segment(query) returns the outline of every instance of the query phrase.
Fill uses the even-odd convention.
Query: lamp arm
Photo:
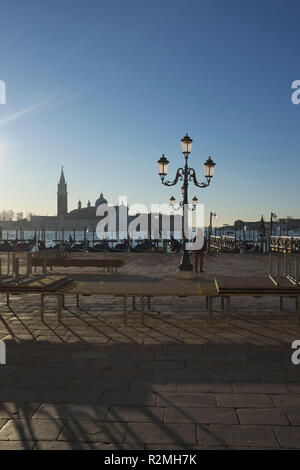
[[[183,168],[179,168],[177,171],[176,175],[174,180],[172,181],[167,180],[166,182],[163,175],[161,178],[162,185],[163,184],[167,186],[171,186],[176,185],[179,179],[181,180],[183,179],[183,175],[184,171]]]
[[[189,168],[188,171],[188,177],[190,182],[192,179],[195,185],[196,186],[202,188],[209,186],[211,177],[205,177],[207,178],[207,182],[206,183],[204,182],[199,183],[197,179],[195,170],[193,168]]]

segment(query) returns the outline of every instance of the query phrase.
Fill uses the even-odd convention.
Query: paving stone
[[[203,407],[210,407],[216,406],[216,401],[214,395],[209,393],[158,393],[158,397],[157,406],[180,406]]]
[[[206,378],[210,380],[218,381],[233,382],[240,381],[238,382],[245,381],[253,381],[257,382],[258,380],[258,376],[256,372],[257,371],[247,371],[243,370],[229,371],[223,371],[219,370],[217,371],[213,371],[207,370],[206,374]]]
[[[37,377],[74,378],[93,378],[97,377],[99,378],[103,376],[104,370],[88,368],[66,367],[21,367],[17,367],[13,373],[19,377]]]
[[[35,440],[31,441],[27,440],[18,440],[16,441],[0,441],[0,451],[3,450],[12,450],[10,451],[19,450],[32,450],[37,442]]]
[[[292,425],[300,425],[300,407],[298,408],[289,408],[285,409],[285,411]]]
[[[255,393],[253,394],[261,393],[266,394],[275,393],[288,393],[289,391],[287,387],[284,383],[275,383],[249,382],[251,383],[244,382],[238,383],[240,382],[233,382],[232,385],[233,391],[236,393]]]
[[[127,360],[121,359],[111,359],[107,360],[99,359],[92,359],[89,365],[90,368],[111,369],[111,368],[116,369],[132,369],[138,367],[138,361],[136,358],[135,360],[131,359]]]
[[[152,376],[152,370],[150,369],[146,370],[134,369],[106,369],[101,377],[105,379],[116,379],[123,378],[127,379],[146,380],[150,380]],[[91,367],[89,370],[93,370]],[[96,370],[100,370],[98,369],[93,369]]]
[[[162,382],[152,381],[132,380],[130,388],[130,390],[135,391],[166,391],[164,392],[176,391],[177,386],[175,382],[171,382],[165,381],[167,382],[160,381]]]
[[[106,421],[114,421],[137,422],[163,422],[163,407],[155,407],[147,406],[143,407],[133,406],[111,406],[106,417]]]
[[[253,370],[257,371],[264,370],[269,371],[267,372],[274,371],[281,371],[285,372],[286,370],[286,365],[278,361],[253,361],[247,360],[249,361],[240,361],[240,365],[242,369]]]
[[[238,421],[235,410],[230,408],[215,408],[181,407],[171,407],[169,406],[165,408],[165,423],[204,423],[208,424],[212,423],[221,424],[238,424]]]
[[[99,401],[103,393],[102,391],[81,391],[73,390],[49,389],[43,391],[40,396],[40,401],[50,403],[73,403],[84,404],[88,403],[95,404]]]
[[[288,391],[300,394],[300,381],[299,383],[295,382],[289,382],[291,383],[287,383],[286,385],[288,389]]]
[[[282,410],[273,408],[274,409],[256,408],[252,408],[250,409],[244,408],[242,409],[238,409],[237,412],[241,424],[266,425],[289,425],[289,421],[286,416],[286,415]]]
[[[46,418],[53,419],[66,419],[79,420],[84,419],[89,420],[100,421],[104,419],[106,415],[108,410],[108,406],[104,405],[82,404],[56,404],[42,403],[33,415],[33,419],[42,419]]]
[[[230,383],[216,382],[210,381],[202,382],[196,382],[192,383],[180,382],[177,383],[177,392],[183,393],[187,393],[206,392],[221,393],[232,392],[232,387]]]
[[[261,382],[273,382],[271,383],[277,382],[275,383],[281,382],[285,383],[290,382],[300,382],[300,375],[298,371],[267,371],[261,372],[263,371],[258,371],[257,374],[258,377]]]
[[[0,418],[29,418],[33,415],[40,405],[39,403],[29,402],[31,403],[13,402],[2,402],[0,405]]]
[[[278,395],[273,395],[272,398],[276,407],[285,408],[294,408],[299,407],[300,409],[300,394],[276,394]]]
[[[49,419],[11,419],[1,428],[0,433],[0,440],[13,440],[17,441],[32,440],[53,440],[57,439],[64,425],[63,421],[59,420],[54,421]]]
[[[240,366],[238,362],[228,362],[217,360],[216,361],[212,360],[208,360],[206,361],[203,360],[199,361],[185,361],[186,369],[189,370],[212,370],[219,371],[217,370],[226,371],[231,371],[240,370]]]
[[[162,445],[158,444],[152,445],[150,444],[146,446],[146,447],[148,451],[153,450],[159,450],[164,451],[164,450],[168,451],[181,450],[181,451],[192,450],[196,451],[199,450],[223,450],[227,449],[226,446],[215,446],[217,445],[212,446],[206,445],[208,446],[202,445],[204,446],[192,445],[185,445],[187,444],[181,445]]]
[[[274,448],[278,447],[278,444],[271,427],[265,426],[230,425],[203,425],[197,424],[197,437],[199,445],[203,444],[208,445],[228,446],[236,448],[237,446],[252,447],[263,447]]]
[[[92,348],[88,348],[87,350],[75,351],[71,353],[71,358],[74,359],[91,359],[89,360],[96,359],[100,359],[104,360],[105,359],[109,359],[112,353],[109,351],[98,351]]]
[[[184,361],[171,361],[173,360],[167,361],[163,361],[158,360],[154,361],[140,361],[139,363],[139,367],[143,369],[148,369],[161,370],[159,369],[168,370],[177,370],[184,369],[185,365],[184,366]]]
[[[72,359],[73,358],[69,358],[64,361],[68,366],[69,367],[88,367],[89,365],[92,361],[89,359],[80,358],[76,358]],[[45,367],[53,367],[57,368],[61,367],[62,363],[62,362],[61,358],[50,358],[44,363]]]
[[[148,377],[155,381],[159,381],[164,380],[180,382],[186,382],[191,383],[193,382],[206,381],[207,383],[208,379],[206,373],[203,371],[173,370],[153,370],[152,377]]]
[[[43,389],[47,388],[51,389],[60,388],[64,389],[70,381],[70,379],[61,377],[57,378],[53,377],[49,378],[41,377],[22,377],[18,379],[14,385],[14,388],[26,388]]]
[[[73,390],[83,390],[87,391],[91,390],[110,391],[118,391],[122,390],[124,391],[129,390],[130,385],[132,380],[126,379],[105,379],[101,378],[99,379],[72,379],[68,384],[67,388]]]
[[[196,442],[195,424],[168,424],[161,426],[158,422],[157,424],[151,423],[128,423],[128,430],[126,436],[126,442],[141,442],[147,444],[195,444]]]
[[[11,401],[16,402],[34,402],[38,400],[41,394],[42,390],[42,389],[38,388],[34,388],[30,389],[26,388],[3,388],[1,389],[0,390],[0,402],[7,402]]]
[[[300,449],[300,426],[276,426],[273,428],[281,447],[285,449]]]
[[[133,392],[104,392],[102,397],[100,401],[101,404],[110,405],[122,405],[127,406],[125,405],[134,406],[151,406],[155,405],[157,396],[156,393],[137,392],[131,391]]]
[[[34,447],[34,450],[92,450],[92,446],[90,443],[80,442],[68,442],[60,441],[55,440],[55,441],[37,441]]]
[[[262,394],[243,394],[234,393],[230,394],[216,394],[216,398],[218,406],[222,407],[247,408],[270,408],[274,406],[272,400],[268,395]]]
[[[116,422],[88,421],[81,419],[80,422],[68,420],[64,428],[59,437],[59,441],[67,441],[100,442],[106,444],[123,442],[124,441],[127,429],[127,424],[125,423]]]
[[[130,443],[130,444],[122,442],[120,443],[114,443],[106,444],[102,442],[82,442],[74,441],[70,442],[64,441],[39,441],[34,448],[34,450],[101,450],[105,451],[124,450],[144,450],[145,446],[140,443]],[[1,441],[0,444],[1,447]]]

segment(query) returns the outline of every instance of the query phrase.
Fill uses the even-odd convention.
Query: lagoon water
[[[45,235],[45,242],[47,247],[53,246],[61,240],[67,241],[71,235],[74,241],[74,231],[60,231],[62,230],[54,231],[46,230]],[[16,240],[16,231],[14,230],[7,231],[3,229],[2,234],[2,240]],[[250,231],[246,231],[246,240],[255,241],[259,240],[259,235],[257,231],[248,230]],[[75,240],[77,243],[84,241],[84,231],[76,230],[75,233]],[[35,231],[32,231],[24,230],[24,239],[27,240],[34,239]],[[88,231],[86,234],[86,238],[92,246],[93,238],[93,232]],[[289,230],[289,236],[300,236],[300,230]],[[244,240],[244,235],[241,231],[237,231],[236,236],[237,240]],[[95,231],[94,236],[94,244],[100,242]],[[147,234],[143,232],[140,232],[140,239],[147,238]],[[229,230],[227,234],[224,230],[223,234],[226,235],[232,236],[235,234]],[[114,244],[123,239],[118,239],[116,234],[114,238]],[[174,238],[180,239],[180,235],[175,233]],[[273,232],[273,235],[281,235],[277,229],[277,233]],[[205,235],[207,236],[208,229],[206,226],[205,231]],[[216,235],[219,235],[219,229],[216,229]],[[159,246],[162,246],[162,241],[159,241]],[[42,231],[40,231],[40,240],[42,236]],[[17,237],[20,238],[20,231]],[[135,247],[137,240],[133,244]],[[39,231],[36,232],[38,237]],[[282,235],[286,235],[285,231]],[[213,229],[213,235],[215,232]]]

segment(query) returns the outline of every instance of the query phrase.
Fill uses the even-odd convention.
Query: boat
[[[179,241],[175,240],[173,236],[171,236],[171,240],[168,243],[168,244],[170,247],[171,252],[180,252],[183,248],[183,246]]]
[[[155,248],[152,242],[150,245],[150,241],[147,239],[143,240],[140,240],[138,241],[136,246],[133,249],[133,251],[138,252],[147,252]]]
[[[13,251],[13,248],[9,242],[5,240],[6,241],[3,241],[0,245],[0,251]]]
[[[88,249],[89,252],[106,252],[110,251],[109,246],[107,241],[103,241],[96,244],[92,247],[89,246]]]
[[[125,239],[122,241],[124,242],[118,243],[115,247],[109,248],[110,253],[111,252],[124,252],[128,251],[128,241]]]

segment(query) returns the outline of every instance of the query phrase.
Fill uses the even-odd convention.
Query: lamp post
[[[199,183],[197,179],[195,169],[188,167],[188,157],[191,152],[192,140],[186,132],[186,134],[181,141],[182,152],[185,159],[184,166],[177,169],[176,175],[174,181],[164,180],[167,174],[169,162],[163,153],[162,157],[158,161],[158,171],[162,184],[169,186],[175,186],[179,180],[184,182],[181,188],[183,199],[180,204],[183,208],[182,226],[183,236],[183,250],[184,248],[182,259],[179,268],[180,271],[192,271],[193,269],[186,246],[187,239],[185,233],[185,208],[188,203],[188,190],[189,182],[193,181],[194,185],[200,188],[204,188],[209,186],[211,179],[214,175],[214,170],[215,164],[210,156],[204,164],[204,174],[207,181]],[[195,208],[198,201],[195,195],[193,199],[193,207]],[[170,199],[171,206],[174,207],[175,203],[175,197]]]
[[[212,232],[213,218],[217,218],[217,214],[214,212],[210,212],[210,221],[209,225],[208,240],[208,251],[210,254],[211,250],[211,240]]]
[[[266,227],[264,221],[263,215],[262,214],[261,219],[259,226],[259,234],[261,241],[261,246],[260,248],[262,254],[263,252],[264,245],[264,241],[266,234]]]
[[[277,217],[277,215],[275,213],[271,212],[270,223],[270,236],[274,235],[273,234],[273,221],[276,221]]]

